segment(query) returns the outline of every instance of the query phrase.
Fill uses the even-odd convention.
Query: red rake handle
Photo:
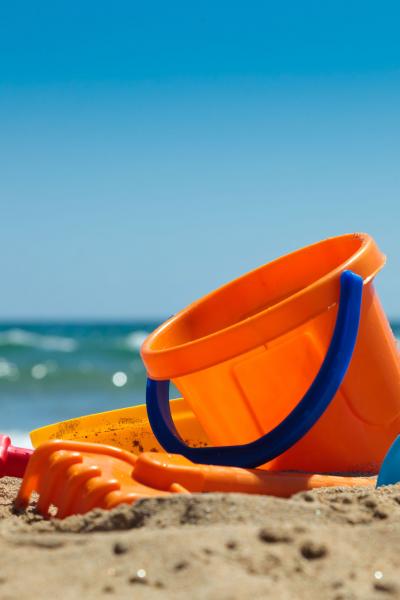
[[[10,437],[6,435],[0,434],[0,478],[6,476],[17,477],[22,478],[24,474],[28,462],[34,450],[16,447],[12,445]]]

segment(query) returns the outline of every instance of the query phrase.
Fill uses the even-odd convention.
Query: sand
[[[41,519],[31,508],[27,513],[14,514],[12,503],[19,485],[19,480],[5,478],[0,481],[0,599],[111,599],[171,598],[228,600],[237,598],[314,599],[330,599],[335,600],[400,598],[400,486],[392,486],[379,490],[334,488],[299,494],[288,500],[257,496],[215,494],[145,499],[132,506],[122,506],[110,512],[98,510],[84,516],[71,517],[62,521]]]

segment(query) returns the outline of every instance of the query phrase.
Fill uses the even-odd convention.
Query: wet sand
[[[130,598],[219,599],[254,598],[339,600],[400,598],[400,485],[377,490],[333,488],[298,494],[288,500],[258,496],[216,494],[145,499],[132,506],[122,506],[110,512],[97,510],[84,516],[71,517],[62,521],[45,521],[35,514],[33,506],[27,513],[14,514],[12,504],[20,481],[5,477],[0,482],[0,600],[43,598],[71,599]]]

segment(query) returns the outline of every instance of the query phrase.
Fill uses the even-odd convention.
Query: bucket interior
[[[346,263],[363,245],[363,237],[351,234],[326,240],[284,256],[257,269],[235,280],[190,306],[179,314],[172,327],[162,328],[152,342],[152,350],[161,350],[185,344],[207,336],[230,327],[263,311],[295,294]]]

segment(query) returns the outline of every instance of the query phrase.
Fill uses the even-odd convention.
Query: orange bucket
[[[190,406],[211,442],[217,446],[245,445],[273,430],[294,410],[318,374],[332,339],[338,314],[340,283],[343,272],[350,271],[362,279],[362,300],[357,339],[349,368],[326,411],[300,440],[263,467],[272,470],[298,470],[312,472],[345,472],[376,473],[388,448],[400,429],[400,362],[395,340],[373,285],[373,278],[384,265],[385,258],[369,235],[356,233],[330,238],[281,257],[229,283],[187,307],[155,330],[142,345],[142,355],[149,377],[156,381],[172,380]]]

